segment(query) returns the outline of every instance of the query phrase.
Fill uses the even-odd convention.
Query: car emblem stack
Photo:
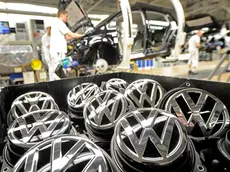
[[[56,171],[58,172],[63,171],[90,172],[94,171],[101,172],[115,172],[116,167],[112,166],[111,159],[105,158],[107,157],[103,151],[93,143],[86,139],[75,136],[65,135],[63,136],[59,136],[48,139],[41,143],[35,146],[26,153],[18,162],[13,168],[12,172],[31,171],[41,171],[39,172]]]
[[[37,111],[37,110],[54,109],[59,110],[59,109],[56,103],[52,97],[46,93],[42,92],[28,92],[30,93],[26,93],[18,97],[12,104],[11,109],[7,117],[9,117],[8,118],[7,122],[9,126],[13,121],[15,119],[16,119],[21,116],[30,112]]]
[[[107,90],[100,93],[91,98],[86,104],[84,110],[84,116],[86,129],[88,133],[95,142],[108,142],[110,143],[113,133],[114,127],[116,123],[119,119],[120,118],[125,115],[127,108],[127,102],[124,96],[120,93],[116,91],[111,90]]]
[[[7,161],[12,167],[15,162],[14,159],[19,160],[16,158],[11,158],[15,155],[18,155],[19,157],[25,153],[28,149],[42,141],[53,136],[65,134],[69,134],[72,132],[70,132],[72,128],[71,126],[69,117],[63,112],[55,110],[39,110],[41,111],[37,111],[26,114],[14,120],[14,121],[9,128],[8,132],[8,136],[9,142],[8,142],[6,147],[5,148],[4,156]]]
[[[118,78],[116,78],[109,80],[106,84],[106,89],[109,90],[114,90],[119,92],[123,94],[124,94],[127,87],[128,87],[128,83],[127,82],[123,80]]]
[[[119,120],[115,128],[115,131],[112,142],[111,153],[113,158],[121,171],[151,171],[158,170],[167,171],[171,168],[172,171],[178,171],[176,170],[185,171],[191,168],[191,171],[196,171],[198,164],[194,162],[199,162],[199,166],[203,167],[202,170],[205,171],[205,169],[202,165],[198,160],[194,161],[196,158],[196,153],[192,143],[188,138],[186,132],[181,125],[178,119],[173,115],[161,110],[152,108],[144,108],[129,113]]]
[[[161,85],[157,82],[153,80],[145,79],[141,79],[143,80],[139,80],[135,81],[128,86],[125,92],[125,95],[126,97],[129,101],[132,107],[133,106],[135,108],[143,108],[154,107],[158,107],[160,101],[164,95],[165,93],[165,91]]]
[[[69,114],[71,118],[76,124],[77,125],[81,125],[80,123],[85,123],[81,120],[83,120],[83,112],[84,106],[88,99],[93,96],[97,95],[100,91],[100,89],[96,84],[90,83],[84,83],[75,87],[68,93],[67,100],[69,108]]]
[[[161,108],[162,108],[176,115],[180,121],[187,129],[188,133],[193,139],[198,140],[202,140],[215,138],[219,138],[225,134],[229,126],[229,114],[227,109],[223,103],[219,99],[213,95],[203,90],[194,88],[185,88],[173,92],[172,94],[168,96],[165,102],[161,104]]]

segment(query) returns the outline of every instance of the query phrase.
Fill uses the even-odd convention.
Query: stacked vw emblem
[[[114,90],[119,92],[123,94],[124,94],[127,87],[128,87],[128,83],[127,82],[123,80],[118,78],[116,78],[109,80],[106,84],[106,89],[109,90]]]
[[[38,172],[36,171],[43,172],[51,171],[56,172],[65,171],[88,172],[117,172],[116,168],[113,164],[111,160],[106,153],[89,140],[75,136],[66,135],[62,136],[54,137],[43,142],[37,145],[28,151],[18,162],[14,167],[12,172],[23,172],[21,171],[30,172],[28,171]]]
[[[30,93],[26,93],[18,97],[12,104],[10,112],[8,115],[8,125],[10,125],[13,121],[15,119],[23,115],[33,111],[49,109],[54,109],[59,110],[59,109],[56,103],[52,97],[46,93],[42,92],[28,92]]]
[[[69,93],[67,97],[67,100],[69,108],[69,115],[70,115],[72,119],[77,119],[75,120],[83,119],[83,109],[85,104],[89,98],[93,96],[98,94],[100,92],[100,88],[95,84],[91,83],[83,83],[73,88]]]
[[[200,140],[210,139],[215,138],[219,138],[225,134],[229,126],[229,114],[227,109],[223,103],[219,99],[213,95],[203,90],[194,88],[185,88],[178,91],[176,91],[168,97],[166,101],[161,105],[162,108],[176,115],[181,122],[187,129],[188,133],[193,139]]]
[[[141,108],[154,107],[158,107],[160,101],[164,95],[165,93],[165,91],[161,85],[157,82],[153,80],[145,79],[141,79],[143,80],[139,80],[135,81],[128,86],[125,92],[125,95],[128,100],[129,100],[130,106],[133,106],[133,108]]]
[[[35,111],[21,116],[14,121],[9,128],[8,133],[8,138],[9,142],[6,145],[4,151],[4,158],[9,166],[13,167],[20,157],[28,150],[35,145],[39,143],[48,138],[59,135],[68,134],[76,134],[76,131],[72,128],[69,117],[63,112],[55,110],[42,110],[38,111]]]
[[[86,104],[84,109],[84,113],[85,125],[88,133],[95,142],[110,142],[114,131],[114,127],[116,123],[119,119],[120,118],[125,115],[127,108],[127,102],[124,96],[120,93],[116,91],[112,90],[108,90],[100,93],[91,98]]]
[[[116,126],[115,131],[112,142],[111,152],[112,156],[120,170],[123,172],[133,171],[138,172],[143,171],[147,172],[156,170],[157,171],[186,171],[199,172],[199,169],[196,167],[202,167],[202,171],[206,171],[202,165],[199,159],[192,143],[188,138],[186,132],[181,125],[178,119],[173,115],[161,110],[152,108],[145,109],[139,109],[135,111],[129,113],[123,117],[118,121]]]

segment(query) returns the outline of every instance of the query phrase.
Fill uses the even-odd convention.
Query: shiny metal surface
[[[87,100],[91,97],[99,93],[100,92],[100,88],[95,84],[91,83],[84,83],[75,87],[68,93],[67,100],[69,106],[74,109],[77,108],[83,108]]]
[[[125,92],[125,96],[130,100],[132,101],[134,107],[139,108],[157,107],[158,106],[160,101],[163,97],[165,93],[165,91],[161,85],[155,81],[153,80],[146,79],[143,79],[135,81],[128,86]]]
[[[127,82],[123,80],[118,78],[113,78],[115,79],[112,79],[107,82],[106,83],[106,89],[109,90],[114,90],[119,92],[123,94],[124,94],[127,87],[128,87],[128,83]]]
[[[36,92],[32,92],[26,93],[20,96],[12,103],[11,110],[10,112],[13,118],[15,119],[21,116],[30,112],[37,111],[37,110],[54,109],[59,110],[59,109],[56,103],[52,97],[48,94],[43,92],[38,92],[38,91]]]
[[[186,148],[188,142],[186,133],[181,126],[178,119],[173,115],[161,110],[153,108],[144,108],[131,112],[120,119],[117,123],[115,130],[114,139],[119,149],[127,156],[137,162],[142,163],[149,163],[154,164],[165,165],[170,163],[174,161],[182,155]]]
[[[63,134],[69,134],[71,127],[72,127],[70,121],[69,117],[63,112],[55,110],[41,110],[39,111],[31,112],[16,119],[9,128],[8,133],[8,137],[10,142],[15,145],[24,148],[29,148],[42,141],[50,137]]]
[[[67,171],[71,169],[71,171],[82,172],[110,172],[105,158],[103,154],[99,148],[95,144],[90,141],[80,137],[74,136],[65,135],[56,137],[46,140],[29,150],[18,162],[13,168],[12,172],[17,172],[21,171],[28,172],[56,172]]]
[[[97,129],[109,129],[113,128],[120,117],[124,116],[125,113],[127,108],[127,102],[124,96],[120,93],[116,91],[112,90],[108,90],[100,93],[91,98],[86,104],[83,111],[85,122],[90,126]]]
[[[226,131],[229,126],[229,114],[227,109],[223,103],[219,99],[213,95],[203,90],[198,89],[194,88],[187,88],[173,94],[173,95],[169,97],[165,104],[165,108],[164,109],[176,115],[184,126],[186,126],[189,134],[195,138],[210,138],[221,137]],[[197,124],[199,126],[201,135],[197,135],[196,132],[194,136],[193,130]]]

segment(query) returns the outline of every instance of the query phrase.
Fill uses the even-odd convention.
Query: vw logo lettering
[[[11,114],[13,117],[15,119],[21,116],[22,115],[27,114],[27,113],[39,110],[52,109],[54,109],[59,110],[59,109],[53,98],[49,95],[45,93],[41,92],[30,92],[20,96],[12,103],[11,110]]]
[[[55,110],[39,110],[41,111],[37,111],[26,114],[18,118],[13,122],[8,131],[8,137],[10,142],[15,145],[19,146],[23,148],[29,148],[42,141],[50,137],[63,134],[68,134],[71,127],[70,124],[70,120],[68,116],[63,112]]]
[[[91,97],[99,93],[100,92],[100,88],[95,84],[91,83],[84,83],[82,84],[77,86],[70,91],[67,97],[68,105],[72,108],[83,108],[87,100]]]
[[[124,96],[120,93],[116,91],[110,90],[108,90],[100,93],[94,97],[90,98],[89,100],[85,106],[84,111],[84,118],[86,122],[89,125],[94,128],[99,129],[109,129],[114,127],[118,119],[124,115],[126,111],[127,107],[127,102]]]
[[[212,138],[221,137],[226,131],[229,125],[229,114],[227,109],[223,103],[219,99],[213,95],[203,90],[194,88],[187,88],[182,90],[175,93],[166,101],[164,109],[176,115],[184,126],[186,126],[188,132],[192,137],[197,139]],[[193,130],[197,124],[201,131],[199,137],[197,133],[193,133]]]
[[[29,172],[38,172],[36,171],[43,172],[51,171],[53,172],[68,171],[68,169],[72,169],[69,171],[86,172],[109,172],[108,165],[106,160],[102,152],[95,144],[90,141],[80,137],[74,136],[65,135],[51,138],[46,140],[30,149],[18,162],[13,168],[12,172],[18,172],[22,171]],[[46,154],[49,152],[51,154]]]
[[[178,119],[173,115],[166,112],[162,110],[151,108],[147,108],[145,109],[139,109],[135,111],[129,113],[120,119],[117,123],[115,128],[115,132],[114,139],[119,148],[125,155],[139,163],[147,163],[163,165],[168,164],[174,161],[182,155],[185,150],[187,146],[187,137],[186,133],[183,129]]]
[[[134,107],[139,108],[157,107],[158,106],[160,101],[164,95],[165,93],[165,91],[160,84],[153,80],[145,79],[141,80],[139,80],[135,81],[129,85],[125,92],[125,96],[132,102]]]
[[[118,78],[116,78],[109,80],[106,84],[106,89],[109,90],[114,90],[119,92],[123,94],[124,94],[127,87],[128,87],[128,83],[127,82],[123,80]]]

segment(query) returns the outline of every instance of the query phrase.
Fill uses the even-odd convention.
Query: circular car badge
[[[180,121],[187,129],[188,133],[192,138],[197,139],[214,138],[218,138],[225,134],[227,129],[229,125],[229,114],[227,109],[223,103],[219,99],[213,95],[203,90],[194,88],[186,88],[176,92],[170,96],[166,102],[165,101],[164,109],[176,115]]]
[[[69,107],[73,109],[83,108],[87,100],[91,97],[99,93],[100,92],[100,88],[95,84],[91,83],[83,83],[73,88],[68,94],[67,99]]]
[[[118,119],[124,115],[127,109],[127,102],[124,96],[120,93],[116,91],[110,90],[108,90],[100,93],[91,98],[87,103],[84,108],[84,118],[86,123],[91,127],[96,129],[103,130],[110,129],[114,127]]]
[[[64,171],[89,172],[95,171],[100,172],[110,172],[109,166],[103,153],[95,144],[90,141],[80,137],[74,136],[65,135],[51,138],[46,140],[30,149],[17,163],[11,172],[32,171],[46,172],[49,171],[57,172]]]
[[[119,92],[123,94],[124,94],[127,87],[128,87],[128,83],[127,82],[123,80],[118,78],[113,78],[115,79],[112,79],[107,82],[106,83],[106,89],[109,90],[114,90]]]
[[[187,137],[186,132],[182,127],[178,119],[173,115],[161,110],[153,108],[148,108],[144,109],[139,109],[135,111],[129,113],[120,119],[117,123],[115,130],[114,138],[113,139],[119,150],[129,158],[139,163],[146,163],[164,165],[168,164],[178,159],[184,152],[187,146],[188,141]]]
[[[29,113],[19,117],[13,122],[8,131],[8,137],[10,142],[14,145],[24,148],[29,148],[42,141],[50,137],[63,134],[69,134],[71,127],[70,120],[68,116],[63,112],[55,110],[39,110],[41,111],[37,111]]]
[[[153,80],[145,79],[141,79],[143,80],[139,80],[135,81],[128,86],[125,92],[125,97],[126,95],[127,99],[133,104],[131,105],[137,108],[143,108],[156,107],[158,106],[160,101],[163,97],[165,93],[165,91],[160,84]]]
[[[13,118],[16,119],[21,116],[30,112],[37,111],[37,110],[54,109],[59,110],[59,109],[56,103],[52,97],[48,94],[43,92],[28,92],[30,93],[26,93],[18,97],[12,104],[10,112]]]

